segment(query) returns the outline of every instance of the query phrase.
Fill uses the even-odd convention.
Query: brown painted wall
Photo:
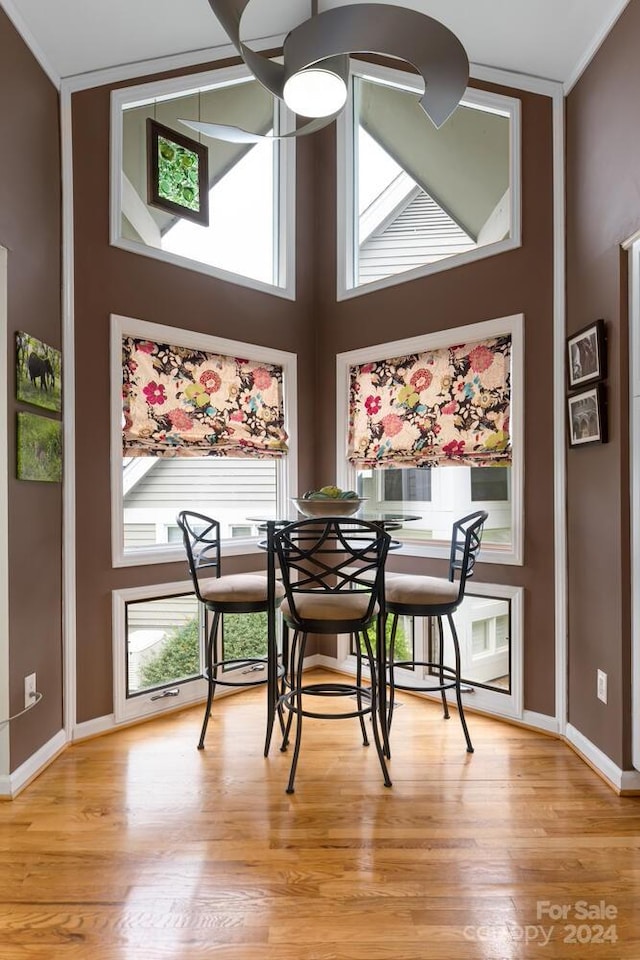
[[[0,174],[0,244],[8,248],[8,340],[10,376],[3,389],[8,390],[9,416],[7,435],[9,454],[9,633],[10,707],[13,714],[24,706],[24,676],[36,671],[38,689],[45,697],[33,711],[11,723],[10,760],[12,772],[62,728],[61,554],[62,502],[61,484],[16,480],[15,435],[16,410],[40,412],[39,408],[15,402],[15,332],[21,329],[60,349],[61,343],[61,180],[58,93],[0,8]]]
[[[640,1],[632,0],[567,101],[567,259],[568,331],[572,333],[600,316],[607,323],[609,372],[607,386],[610,443],[568,451],[569,689],[570,722],[622,768],[630,767],[631,717],[629,534],[628,345],[626,257],[618,245],[640,228],[640,197],[638,187],[640,132],[637,122],[637,94],[640,87]],[[608,673],[608,705],[596,699],[596,669]]]
[[[183,564],[113,570],[110,562],[108,355],[108,315],[113,312],[295,351],[299,354],[300,412],[300,489],[334,476],[335,424],[335,353],[355,347],[520,312],[526,316],[526,560],[524,568],[485,566],[478,578],[525,587],[526,672],[526,708],[546,714],[554,713],[553,473],[552,450],[552,187],[551,106],[548,98],[523,95],[524,246],[515,252],[338,304],[335,299],[335,137],[333,129],[298,145],[298,299],[292,303],[108,247],[109,89],[102,88],[73,95],[74,157],[92,156],[92,164],[75,162],[77,414],[77,519],[80,535],[77,546],[78,638],[78,721],[112,712],[111,590],[133,585],[174,580],[184,575]],[[430,570],[438,564],[416,560],[416,568]]]
[[[522,568],[489,564],[477,567],[476,579],[525,587],[525,709],[554,715],[554,620],[552,340],[553,311],[552,290],[552,120],[550,99],[504,88],[486,87],[522,99],[523,246],[515,251],[336,303],[335,252],[335,138],[333,129],[318,136],[319,168],[322,173],[320,208],[326,213],[319,226],[318,247],[319,311],[322,321],[319,351],[317,426],[321,481],[328,482],[335,472],[335,353],[522,312],[525,316],[525,562]],[[443,575],[446,562],[392,557],[390,567]]]
[[[302,490],[313,484],[315,447],[313,440],[314,357],[311,331],[315,328],[311,249],[315,211],[311,185],[313,166],[310,143],[298,147],[298,197],[297,298],[295,303],[108,246],[109,223],[109,88],[98,88],[73,96],[76,305],[77,483],[77,622],[78,722],[112,713],[111,591],[136,585],[185,579],[185,563],[111,569],[110,520],[109,349],[109,313],[115,313],[298,353],[299,409],[299,474]],[[233,557],[224,563],[227,573],[254,568],[260,557]],[[88,156],[91,163],[78,162]]]

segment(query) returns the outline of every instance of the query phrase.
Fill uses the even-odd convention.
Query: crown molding
[[[171,71],[198,66],[230,58],[238,58],[237,50],[230,42],[220,45],[169,56],[128,63],[85,73],[72,75],[63,78],[62,83],[64,88],[71,93],[86,89],[112,84]],[[281,49],[285,36],[282,34],[261,38],[251,42],[255,50]]]

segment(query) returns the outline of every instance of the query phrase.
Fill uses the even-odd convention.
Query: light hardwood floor
[[[215,704],[205,751],[197,752],[201,707],[71,747],[12,803],[0,804],[0,960],[312,960],[500,960],[504,958],[640,958],[640,798],[619,798],[560,741],[472,714],[468,718],[476,752],[468,756],[456,712],[445,722],[437,705],[404,695],[393,728],[392,789],[384,788],[374,748],[361,746],[357,721],[307,721],[294,796],[285,795],[289,758],[275,743],[268,759],[262,757],[264,691],[251,691]]]

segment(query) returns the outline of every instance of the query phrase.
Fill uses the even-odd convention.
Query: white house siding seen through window
[[[433,272],[442,261],[475,259],[519,245],[519,105],[514,99],[468,89],[457,111],[438,129],[426,118],[419,104],[420,91],[409,76],[398,71],[355,65],[352,71],[351,106],[344,120],[344,170],[354,171],[344,188],[345,239],[341,246],[344,274],[339,283],[339,297],[366,285],[383,286]]]
[[[125,550],[152,546],[182,541],[176,534],[176,517],[180,510],[190,509],[220,520],[222,539],[231,539],[258,535],[257,527],[246,522],[250,516],[275,515],[277,495],[277,467],[275,461],[228,458],[176,458],[168,459],[149,457],[128,461],[133,464],[144,460],[147,471],[127,490],[128,462],[124,462],[124,536]]]
[[[500,471],[505,479],[501,491],[505,493],[504,499],[495,497],[493,488],[483,488],[488,498],[484,500],[477,498],[473,483],[473,474],[478,468],[452,466],[450,467],[422,468],[417,473],[426,472],[429,476],[429,484],[422,483],[422,494],[429,492],[429,498],[420,499],[420,490],[408,482],[404,487],[410,494],[405,497],[395,497],[403,488],[402,484],[395,479],[390,486],[385,485],[385,470],[360,470],[356,472],[356,488],[360,496],[368,498],[370,509],[395,510],[419,514],[421,519],[405,523],[401,532],[402,540],[449,542],[453,521],[478,509],[486,509],[489,515],[483,531],[483,544],[507,545],[511,542],[512,513],[510,493],[510,467],[485,469]],[[409,467],[406,472],[410,474],[415,472]],[[395,496],[386,496],[391,491]]]
[[[508,599],[484,596],[476,596],[471,593],[471,585],[455,615],[461,658],[461,673],[464,681],[488,687],[500,692],[509,692],[511,668],[511,604]],[[453,662],[453,648],[450,630],[445,619],[444,626],[444,663]],[[438,631],[435,627],[431,632],[431,660],[437,660]]]

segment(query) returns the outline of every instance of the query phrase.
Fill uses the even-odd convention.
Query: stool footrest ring
[[[333,684],[310,684],[301,688],[292,689],[279,698],[278,704],[284,706],[291,712],[297,715],[319,719],[326,719],[333,720],[355,718],[371,714],[372,708],[370,690],[363,688],[359,688],[352,684]],[[304,709],[299,709],[294,700],[299,694],[320,697],[352,697],[360,695],[367,704],[355,710],[332,713],[316,712]]]
[[[434,661],[396,661],[393,665],[394,670],[398,668],[407,667],[426,667],[443,674],[447,679],[441,683],[435,682],[426,686],[422,682],[410,684],[401,682],[394,678],[394,687],[405,692],[441,692],[445,690],[455,688],[462,680],[456,676],[455,668],[445,665],[441,665]]]
[[[209,682],[222,686],[235,687],[244,687],[255,686],[267,683],[268,677],[266,673],[268,662],[266,658],[243,658],[218,661],[211,665],[211,671],[221,667],[226,668],[235,667],[239,668],[243,667],[248,669],[250,673],[265,670],[265,674],[256,679],[236,680],[231,680],[218,676],[219,677],[210,676],[210,671],[208,667],[202,673],[203,678]],[[283,674],[279,672],[280,677]]]

